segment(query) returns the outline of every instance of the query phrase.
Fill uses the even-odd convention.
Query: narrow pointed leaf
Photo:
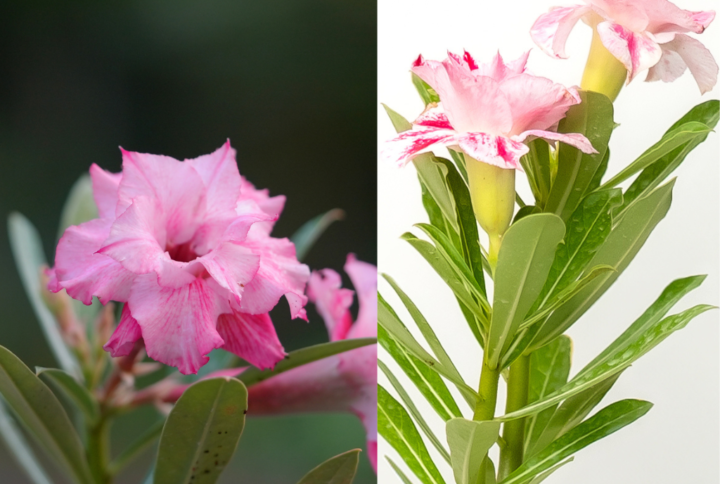
[[[33,484],[52,484],[33,451],[20,430],[10,416],[7,411],[4,403],[0,401],[0,440],[4,441],[6,449],[14,458],[24,472]]]
[[[539,484],[543,482],[552,474],[560,468],[573,461],[575,459],[572,457],[554,466],[548,470],[534,477],[528,484]]]
[[[247,408],[247,389],[240,381],[230,378],[214,378],[195,383],[186,390],[180,398],[168,417],[163,430],[159,446],[153,484],[211,484],[217,481],[221,473],[232,457],[239,441],[244,427]]]
[[[585,447],[617,431],[633,422],[647,413],[653,405],[648,402],[637,400],[623,400],[606,407],[595,415],[555,441],[543,451],[527,460],[514,472],[500,484],[520,484],[533,481],[528,479],[539,475]]]
[[[397,465],[397,464],[388,457],[386,456],[387,461],[400,478],[402,480],[403,484],[413,484],[412,482]]]
[[[81,441],[61,404],[52,392],[23,362],[7,349],[0,346],[0,391],[8,406],[41,448],[76,482],[82,484],[91,484],[92,480],[86,461]]]
[[[99,406],[95,397],[73,377],[63,370],[37,367],[36,372],[37,376],[42,376],[48,380],[66,396],[84,415],[88,423],[92,423],[96,421],[99,415]]]
[[[558,216],[551,214],[537,214],[526,217],[510,227],[504,236],[498,259],[495,275],[494,300],[492,318],[486,346],[488,365],[492,368],[496,368],[504,352],[506,352],[517,330],[540,293],[552,264],[554,254],[565,233],[565,225]]]
[[[412,124],[408,121],[401,115],[387,106],[387,105],[381,103],[384,109],[391,121],[396,132],[399,133],[412,129]]]
[[[338,455],[326,461],[312,470],[299,481],[298,484],[352,484],[357,471],[359,460],[360,449],[354,449]]]
[[[116,474],[154,444],[161,434],[164,426],[165,420],[160,420],[142,434],[139,438],[122,451],[109,465],[109,470],[112,475]]]
[[[444,484],[444,481],[427,451],[422,439],[407,412],[382,386],[378,385],[378,433],[395,449],[411,470],[423,484]]]
[[[421,98],[426,106],[432,103],[439,103],[440,101],[439,96],[436,91],[421,79],[420,77],[413,73],[412,76],[412,82]]]
[[[362,347],[377,343],[377,338],[357,338],[353,339],[342,340],[319,344],[307,347],[291,352],[271,370],[261,370],[255,367],[249,368],[241,373],[237,378],[247,386],[255,384],[268,379],[274,376],[297,367],[331,356]]]
[[[298,229],[290,238],[295,245],[297,260],[303,260],[312,247],[319,238],[331,224],[344,218],[344,212],[340,209],[333,209],[325,213],[317,216],[307,222]]]
[[[476,484],[479,479],[482,463],[488,451],[498,439],[500,428],[500,422],[492,421],[473,421],[460,418],[455,418],[446,423],[447,440],[450,448],[454,476],[456,484]]]
[[[549,159],[550,151],[548,143],[540,137],[527,143],[529,152],[521,158],[521,163],[528,176],[528,178],[536,203],[540,208],[544,207],[550,193],[551,183],[550,163]]]
[[[40,276],[41,271],[47,264],[38,232],[24,216],[18,213],[11,213],[8,220],[8,229],[11,247],[24,288],[42,328],[49,346],[59,365],[63,370],[76,377],[81,378],[82,374],[78,362],[65,344],[59,331],[57,322],[41,297]]]

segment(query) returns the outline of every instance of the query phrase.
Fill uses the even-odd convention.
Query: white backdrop
[[[623,374],[598,408],[623,398],[639,398],[656,403],[653,409],[636,423],[577,453],[573,462],[560,470],[547,481],[554,484],[665,483],[719,484],[720,393],[718,324],[720,312],[716,310],[703,314],[636,363]],[[412,121],[423,107],[410,81],[409,66],[420,52],[428,59],[443,60],[447,48],[458,53],[467,48],[479,62],[487,62],[499,48],[505,59],[513,59],[531,47],[529,70],[567,85],[578,85],[589,47],[591,30],[579,22],[568,41],[569,60],[553,60],[535,47],[527,32],[537,16],[553,5],[568,4],[550,0],[481,1],[379,0],[378,5],[378,146],[395,134],[379,103],[383,102]],[[673,205],[632,264],[596,305],[568,332],[574,341],[573,374],[604,348],[650,305],[668,283],[679,277],[705,273],[710,275],[700,288],[685,298],[671,314],[697,303],[718,304],[719,224],[718,136],[713,132],[705,143],[694,151],[677,172]],[[378,238],[380,271],[392,275],[424,313],[470,386],[477,386],[481,354],[450,291],[414,249],[398,238],[415,223],[426,221],[415,171],[411,165],[403,169],[378,163]],[[643,83],[644,73],[623,89],[616,103],[615,120],[621,124],[611,140],[612,160],[607,174],[614,174],[662,136],[665,130],[695,104],[718,96],[719,87],[702,97],[688,71],[676,83]],[[437,435],[444,441],[444,425],[384,350],[379,356],[400,378]],[[378,480],[381,484],[402,483],[384,458],[386,454],[411,475],[393,449],[380,438]],[[713,25],[698,37],[720,61],[719,40],[720,25]],[[677,0],[683,8],[694,10],[718,9],[716,0]],[[411,320],[389,286],[381,279],[380,290],[406,321]],[[451,472],[433,448],[428,447],[448,483],[454,482]],[[389,383],[380,372],[379,382],[393,393]],[[498,413],[504,409],[503,396],[499,396]],[[523,188],[525,180],[519,175],[518,186]]]

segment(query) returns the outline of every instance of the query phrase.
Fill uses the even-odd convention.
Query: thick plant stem
[[[498,474],[498,480],[504,479],[522,464],[523,458],[525,419],[521,418],[509,421],[504,424],[503,435],[506,445],[501,449]],[[510,367],[505,413],[510,413],[527,405],[529,380],[529,356],[520,356]]]
[[[609,52],[602,42],[595,25],[593,25],[593,36],[590,51],[585,68],[581,84],[581,89],[601,93],[607,96],[610,100],[614,102],[622,88],[627,78],[627,69],[616,57]]]
[[[478,395],[478,399],[474,411],[473,420],[480,421],[490,420],[494,418],[497,396],[498,385],[500,373],[498,369],[492,370],[483,360],[483,366],[481,372]]]
[[[110,458],[110,421],[105,415],[101,415],[97,423],[89,428],[88,435],[87,457],[90,469],[96,484],[111,484],[112,478],[108,469]]]

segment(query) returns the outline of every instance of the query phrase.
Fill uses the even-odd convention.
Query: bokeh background
[[[346,211],[346,219],[330,227],[305,260],[312,267],[341,269],[348,251],[369,262],[376,261],[376,11],[375,2],[316,0],[206,0],[145,0],[102,2],[78,1],[3,1],[0,17],[0,217],[0,343],[19,355],[30,367],[55,365],[19,280],[10,251],[5,221],[9,212],[20,211],[38,227],[51,261],[61,207],[72,184],[92,163],[119,172],[121,160],[118,146],[135,151],[166,154],[181,160],[215,151],[228,137],[238,152],[239,171],[257,186],[287,196],[287,204],[273,234],[288,237],[305,221],[336,206]],[[235,459],[220,482],[264,484],[295,483],[315,465],[347,449],[364,446],[364,432],[359,421],[350,415],[313,415],[249,420]],[[321,319],[311,310],[309,324],[289,320],[287,306],[283,302],[273,316],[286,350],[328,340]],[[0,482],[16,484],[28,482],[0,444]],[[125,420],[116,425],[117,445],[139,435],[150,415],[145,419]],[[141,482],[153,454],[149,452],[118,479],[122,483]],[[356,484],[375,482],[375,477],[363,455]]]

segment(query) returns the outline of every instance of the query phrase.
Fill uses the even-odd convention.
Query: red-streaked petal
[[[583,135],[578,133],[562,133],[540,130],[529,130],[519,135],[512,138],[519,142],[525,141],[529,137],[536,137],[554,141],[559,141],[572,146],[588,154],[596,154],[597,152],[591,144],[589,140]]]
[[[413,123],[414,125],[419,126],[443,129],[453,130],[453,128],[444,112],[441,104],[429,104],[423,112]]]
[[[662,53],[660,46],[645,33],[636,33],[618,24],[606,21],[598,24],[597,30],[603,44],[628,70],[628,84],[639,73],[655,65],[660,60]]]
[[[528,147],[521,143],[502,136],[496,136],[483,133],[468,133],[458,136],[458,144],[465,153],[479,161],[483,162],[506,169],[522,169],[520,163],[520,158],[529,151]]]
[[[111,221],[106,219],[95,219],[77,226],[72,226],[67,229],[58,244],[54,271],[56,283],[51,290],[57,291],[64,287],[70,296],[81,301],[87,305],[91,304],[93,295],[98,297],[103,304],[113,300],[122,302],[126,301],[135,275],[122,267],[118,262],[107,256],[96,253],[109,233]]]
[[[235,311],[233,313],[220,315],[218,319],[217,330],[224,341],[223,349],[233,353],[261,369],[272,368],[286,355],[278,338],[269,314],[252,315]]]
[[[342,280],[338,273],[330,269],[324,269],[312,273],[308,282],[307,294],[309,299],[315,306],[317,311],[323,319],[327,328],[331,341],[345,339],[352,325],[352,317],[349,309],[353,302],[354,294],[352,290],[341,288]]]
[[[196,279],[193,283],[177,288],[166,288],[159,285],[155,274],[148,274],[138,277],[133,285],[128,302],[132,309],[132,314],[140,326],[148,355],[155,360],[177,368],[182,374],[193,374],[210,360],[206,355],[214,349],[223,346],[224,342],[216,330],[216,324],[219,314],[230,309],[224,304],[202,279]]]
[[[133,349],[136,342],[142,338],[142,334],[140,326],[132,315],[128,304],[124,304],[120,320],[118,324],[110,338],[103,348],[110,353],[112,357],[120,357],[129,355]]]
[[[377,267],[369,263],[357,260],[354,254],[348,254],[344,269],[349,276],[358,296],[359,306],[359,310],[357,319],[348,336],[349,338],[373,337],[377,336]]]
[[[418,155],[430,151],[435,147],[447,146],[456,144],[455,139],[456,134],[454,130],[431,128],[425,128],[423,129],[411,130],[400,133],[397,137],[386,142],[384,147],[380,154],[381,158],[396,165],[401,167]]]
[[[90,173],[92,184],[93,198],[97,207],[100,218],[107,218],[114,219],[116,215],[116,209],[118,201],[118,190],[120,181],[122,177],[121,173],[115,174],[104,170],[94,163],[90,168]]]
[[[535,22],[531,28],[530,33],[532,39],[545,53],[553,57],[565,59],[567,55],[565,51],[565,45],[568,37],[579,19],[584,15],[590,12],[590,8],[583,5],[576,5],[568,7],[554,7],[547,13],[540,16]]]
[[[710,51],[698,40],[683,34],[677,34],[672,41],[661,45],[663,54],[661,60],[649,72],[646,81],[662,80],[666,82],[671,82],[681,75],[687,66],[694,77],[702,94],[711,90],[717,82],[718,66]]]

